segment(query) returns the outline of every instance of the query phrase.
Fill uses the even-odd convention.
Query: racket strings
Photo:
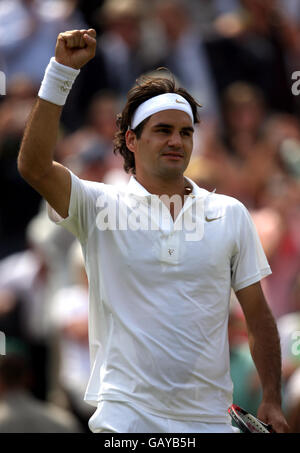
[[[244,421],[252,432],[256,432],[267,433],[269,432],[257,419],[249,414],[243,416],[239,415],[244,419]]]

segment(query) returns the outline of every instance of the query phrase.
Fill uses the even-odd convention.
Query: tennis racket
[[[239,428],[243,433],[273,433],[275,432],[270,425],[266,424],[257,418],[240,407],[234,404],[229,407],[228,412]]]

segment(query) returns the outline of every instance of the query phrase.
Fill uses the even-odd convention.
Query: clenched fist
[[[95,56],[96,48],[96,32],[93,28],[88,30],[77,30],[67,31],[58,35],[55,52],[55,60],[59,63],[71,67],[75,69],[79,69]]]

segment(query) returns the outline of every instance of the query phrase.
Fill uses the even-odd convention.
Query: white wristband
[[[65,104],[68,95],[76,78],[80,71],[80,69],[78,70],[61,64],[56,61],[54,57],[52,57],[46,69],[45,73],[38,95],[40,98],[50,102],[61,106]]]

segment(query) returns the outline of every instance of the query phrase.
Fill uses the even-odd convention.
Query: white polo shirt
[[[237,291],[260,280],[271,272],[254,226],[246,208],[235,198],[208,192],[189,180],[193,188],[175,222],[158,196],[151,194],[132,177],[124,189],[100,183],[83,181],[71,173],[72,183],[69,216],[57,222],[77,236],[82,246],[89,283],[89,331],[91,374],[85,396],[87,402],[96,406],[101,400],[124,401],[134,403],[146,411],[163,417],[189,421],[229,423],[227,409],[232,402],[232,383],[230,375],[229,349],[227,332],[229,303],[231,287]],[[124,211],[129,219],[130,229],[124,227]],[[189,236],[191,224],[195,226],[197,235]],[[57,221],[57,214],[50,210],[52,220]],[[178,227],[184,216],[187,221]]]

